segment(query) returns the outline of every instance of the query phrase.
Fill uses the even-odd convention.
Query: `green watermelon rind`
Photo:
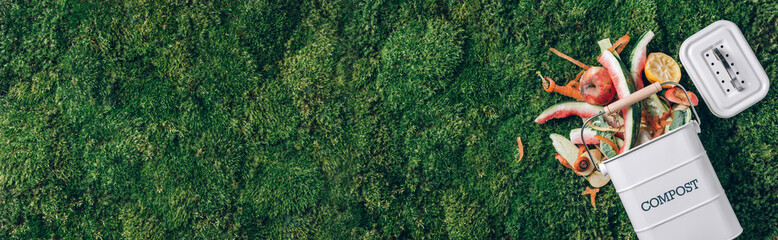
[[[625,130],[624,135],[624,145],[620,151],[624,152],[632,148],[637,139],[640,124],[641,104],[639,102],[634,104],[628,109],[625,111],[624,118],[624,126]],[[623,62],[616,57],[618,53],[607,51],[607,49],[602,49],[602,56],[604,60],[610,62],[609,67],[619,67],[615,71],[617,74],[618,79],[611,79],[615,81],[620,81],[619,87],[625,87],[628,89],[617,89],[617,91],[626,91],[630,94],[635,92],[635,85],[631,78],[631,75],[624,69],[627,69]]]
[[[648,32],[643,33],[632,50],[630,54],[630,58],[629,59],[631,64],[630,73],[632,78],[636,81],[640,81],[642,79],[637,79],[640,69],[640,58],[647,55],[647,47],[648,43],[652,40],[655,34],[651,31],[646,31]]]
[[[600,112],[605,110],[602,106],[592,105],[585,102],[562,102],[564,103],[559,103],[552,106],[543,111],[540,115],[533,120],[534,122],[542,124],[552,119],[563,118],[575,115],[586,118],[593,116]]]

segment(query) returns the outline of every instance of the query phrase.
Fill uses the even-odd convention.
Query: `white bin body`
[[[695,120],[603,163],[624,206],[634,229],[640,239],[732,239],[742,234],[742,229],[721,185],[698,136],[699,126]]]

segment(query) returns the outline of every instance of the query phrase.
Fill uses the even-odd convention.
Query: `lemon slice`
[[[669,82],[678,82],[681,77],[681,71],[679,65],[673,58],[666,54],[658,52],[656,52],[648,55],[644,72],[646,77],[649,82],[653,83],[658,82],[662,83]],[[669,88],[673,86],[665,86],[665,88]]]

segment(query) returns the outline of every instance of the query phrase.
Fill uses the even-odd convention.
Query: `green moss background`
[[[548,133],[566,133],[581,122],[574,118],[538,125],[531,120],[546,107],[568,99],[542,91],[535,70],[562,81],[574,77],[577,67],[547,52],[552,46],[588,64],[596,64],[597,40],[652,30],[657,34],[649,49],[677,56],[682,40],[718,19],[730,19],[740,27],[775,86],[778,77],[778,3],[772,1],[716,1],[703,4],[686,1],[523,1],[516,3],[485,1],[156,1],[0,1],[0,238],[208,239],[441,239],[635,239],[634,231],[611,184],[601,189],[595,211],[581,191],[589,184],[556,162]],[[717,119],[702,105],[702,141],[743,227],[742,239],[778,238],[778,97],[772,89],[764,100],[731,119]],[[527,155],[516,163],[516,136],[523,138]],[[681,81],[695,89],[686,75]]]

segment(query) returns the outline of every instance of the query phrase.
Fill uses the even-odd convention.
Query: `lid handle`
[[[736,90],[741,91],[743,90],[743,86],[739,80],[738,81],[737,75],[730,66],[730,64],[722,54],[717,48],[714,48],[713,51],[715,56],[717,60],[719,60],[724,67],[730,78],[730,82]]]

